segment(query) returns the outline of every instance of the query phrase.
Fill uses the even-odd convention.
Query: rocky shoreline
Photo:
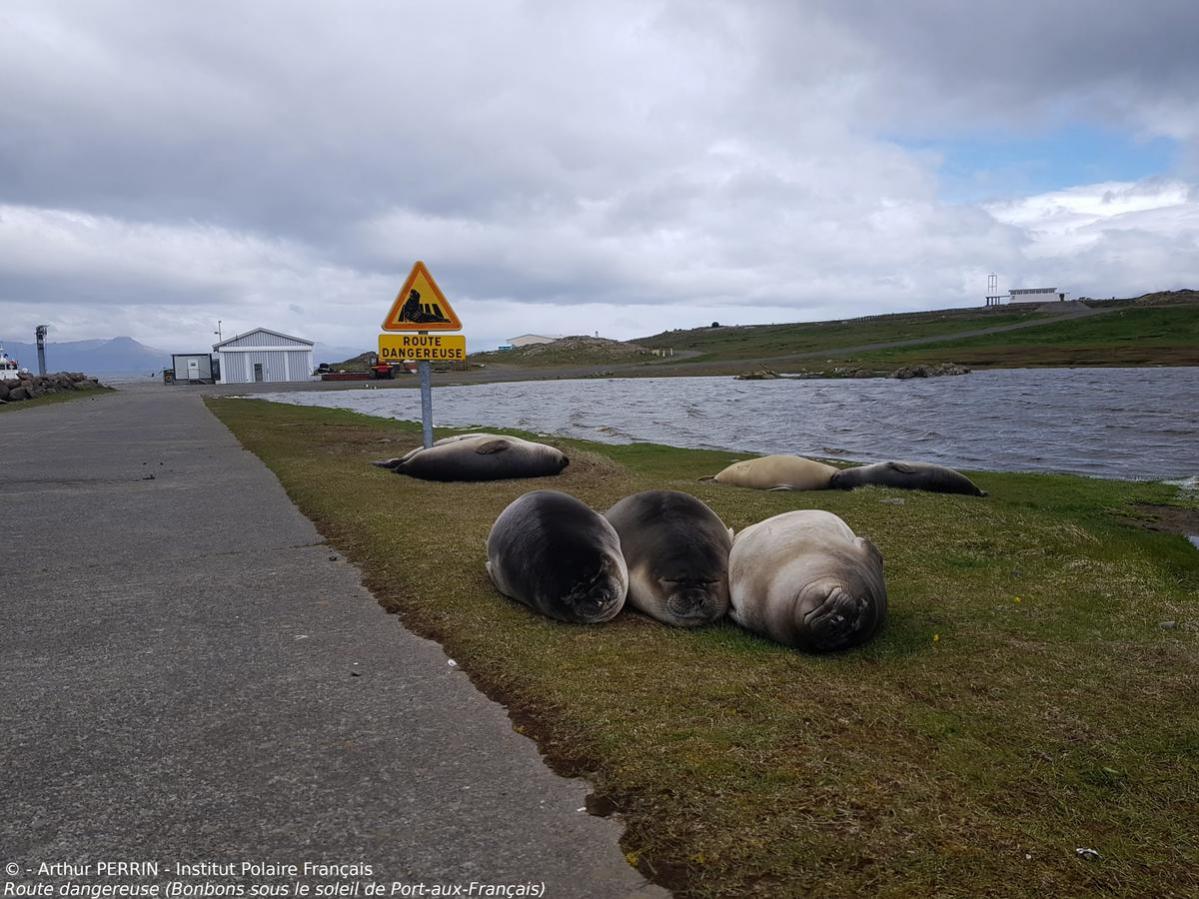
[[[16,380],[8,380],[0,381],[0,404],[4,404],[32,399],[49,394],[80,390],[99,389],[105,387],[96,378],[87,376],[82,373],[59,372],[43,376],[23,374]]]
[[[838,367],[822,371],[781,374],[770,369],[749,370],[733,376],[737,380],[771,380],[783,378],[810,379],[883,378],[905,379],[963,375],[971,373],[971,369],[951,363],[906,366],[891,372],[853,367]]]

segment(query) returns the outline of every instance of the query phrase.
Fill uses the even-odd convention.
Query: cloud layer
[[[978,303],[992,269],[1011,287],[1051,282],[1080,295],[1120,295],[1199,283],[1199,209],[1191,166],[1199,124],[1194,91],[1199,63],[1185,42],[1199,21],[1191,3],[1115,4],[993,5],[906,4],[562,3],[310,4],[8,3],[0,18],[0,333],[16,337],[47,320],[63,338],[127,334],[164,345],[206,337],[219,317],[233,330],[264,324],[338,345],[370,346],[382,315],[414,259],[424,258],[463,317],[472,344],[481,346],[522,331],[592,332],[629,337],[711,321],[782,321]],[[1142,140],[1165,136],[1179,143],[1178,170],[1138,183],[1065,184],[1051,193],[956,205],[942,199],[937,155],[910,149],[901,141],[998,132],[1027,134],[1073,121],[1095,123]]]

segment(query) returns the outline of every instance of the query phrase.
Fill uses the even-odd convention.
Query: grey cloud
[[[604,4],[449,0],[438,4],[269,2],[188,4],[9,0],[0,19],[0,202],[23,212],[0,222],[0,304],[47,304],[70,299],[88,307],[191,307],[188,328],[219,317],[323,327],[341,345],[369,332],[414,258],[424,257],[492,335],[512,320],[491,317],[498,302],[562,332],[596,314],[606,322],[691,321],[697,308],[710,318],[772,316],[769,320],[973,302],[988,269],[1035,272],[1049,207],[1033,204],[1022,217],[939,201],[936,161],[879,135],[1034,126],[1052,116],[1102,119],[1153,133],[1195,134],[1196,57],[1186,45],[1197,21],[1189,3],[1059,4],[624,2]],[[1095,237],[1109,258],[1153,263],[1120,276],[1126,281],[1198,273],[1192,260],[1153,257],[1126,233]],[[1185,217],[1179,238],[1162,241],[1163,252],[1182,254],[1197,225]],[[1090,250],[1070,243],[1057,270],[1076,256],[1111,279]],[[167,327],[180,316],[131,316],[142,327]],[[1148,232],[1172,226],[1145,218]]]

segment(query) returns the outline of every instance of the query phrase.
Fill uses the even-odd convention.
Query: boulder
[[[13,388],[9,390],[8,397],[8,401],[21,401],[29,398],[28,392],[24,386]]]
[[[892,377],[898,379],[924,378],[931,377],[964,375],[970,373],[970,369],[951,363],[942,363],[937,365],[927,366],[923,365],[907,366],[901,368],[892,373]]]
[[[778,379],[780,376],[773,370],[759,370],[744,372],[733,377],[738,380],[759,380]]]

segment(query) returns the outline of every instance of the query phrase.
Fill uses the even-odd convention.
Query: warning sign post
[[[393,303],[382,325],[383,331],[456,331],[461,329],[461,322],[422,261],[418,260]]]
[[[430,334],[429,331],[456,331],[462,329],[461,321],[422,261],[418,260],[394,301],[382,325],[382,330],[389,332],[417,332],[381,334],[379,338],[379,361],[387,362],[417,361],[420,380],[423,447],[432,447],[431,361],[464,361],[466,357],[465,337],[461,335]]]
[[[466,341],[464,335],[454,334],[421,334],[383,334],[379,336],[379,362],[396,363],[407,361],[419,361],[442,362],[466,361]]]

